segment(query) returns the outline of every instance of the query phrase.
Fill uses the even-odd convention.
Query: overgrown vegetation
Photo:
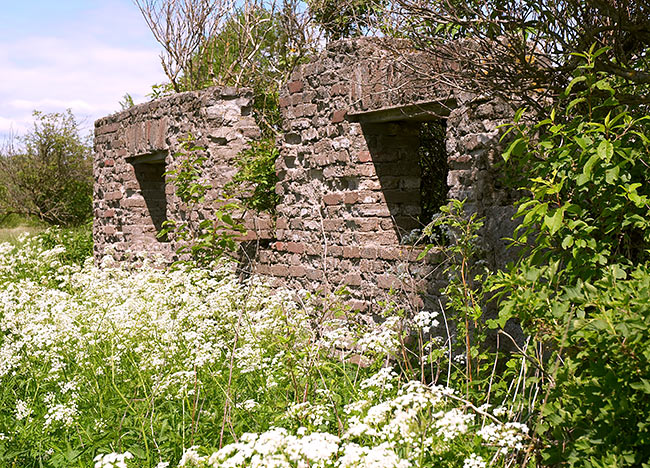
[[[101,268],[70,258],[66,246],[52,244],[53,234],[29,239],[19,247],[0,245],[0,454],[2,465],[23,467],[124,466],[134,467],[277,466],[364,467],[487,466],[506,466],[519,457],[527,437],[527,427],[509,420],[509,408],[476,406],[449,388],[424,384],[414,375],[383,366],[403,354],[402,344],[412,326],[426,334],[434,325],[431,314],[420,315],[412,325],[392,313],[382,328],[356,326],[349,312],[339,306],[324,308],[294,302],[292,291],[272,289],[254,277],[240,284],[226,264],[166,271],[145,263],[140,267],[114,268],[110,257],[103,260]],[[366,369],[351,362],[353,358],[372,363]]]
[[[573,79],[548,117],[534,125],[526,123],[521,111],[511,129],[516,137],[504,155],[514,169],[527,175],[525,186],[528,193],[518,204],[518,215],[523,219],[513,242],[522,249],[522,259],[508,271],[497,274],[491,287],[500,293],[500,324],[511,318],[518,319],[526,331],[544,352],[544,360],[531,356],[544,371],[541,388],[545,395],[538,409],[537,435],[543,463],[596,466],[647,466],[650,452],[648,395],[650,391],[650,359],[648,311],[648,257],[650,217],[647,178],[647,165],[649,122],[642,110],[621,103],[616,96],[618,77],[598,71],[598,58],[608,50],[593,48],[586,53],[573,55],[582,61]]]
[[[241,199],[244,205],[250,209],[274,214],[279,198],[275,191],[276,184],[279,180],[275,170],[275,162],[279,153],[274,141],[270,139],[265,139],[258,142],[252,142],[250,148],[241,152],[235,164],[239,170],[225,188],[227,193],[231,193]]]
[[[385,33],[389,30],[387,18],[387,6],[389,2],[382,0],[307,0],[308,7],[314,22],[322,29],[329,40],[336,40],[351,37],[365,36],[371,31],[380,30]]]
[[[648,19],[646,2],[512,2],[401,2],[419,46],[461,64],[446,71],[459,85],[533,104],[517,112],[507,131],[506,169],[523,197],[516,207],[520,224],[512,240],[521,258],[501,272],[485,272],[478,241],[483,222],[455,199],[443,207],[426,234],[442,241],[448,282],[438,310],[420,310],[413,316],[387,302],[380,326],[369,325],[335,300],[320,307],[288,290],[274,290],[254,277],[240,284],[222,258],[235,248],[240,226],[232,214],[242,208],[225,202],[216,205],[214,218],[168,224],[166,234],[186,242],[181,253],[193,254],[195,262],[167,272],[149,264],[117,269],[107,257],[99,269],[85,259],[93,252],[89,231],[49,231],[17,245],[0,244],[0,461],[10,466],[168,467],[272,466],[323,467],[650,466],[650,300],[650,189],[647,183],[650,119],[646,116]],[[217,84],[252,84],[264,139],[243,153],[233,186],[248,209],[274,210],[273,136],[279,127],[276,87],[263,88],[265,78],[274,84],[305,56],[289,47],[300,26],[291,22],[297,3],[273,11],[247,3],[215,26],[212,9],[192,18],[204,21],[193,31],[176,21],[191,10],[159,10],[158,33],[187,33],[196,41],[168,51],[167,72],[175,91]],[[25,153],[10,153],[0,170],[22,177],[47,193],[38,201],[21,202],[15,183],[1,186],[8,206],[38,206],[28,213],[52,223],[83,223],[82,196],[83,173],[65,172],[88,157],[70,114],[41,116],[34,133],[25,138]],[[343,18],[336,17],[334,2],[309,2],[329,38],[363,33],[386,12],[384,3],[346,2]],[[210,184],[202,179],[203,149],[188,142],[169,176],[189,212],[201,204]],[[507,354],[489,347],[491,338],[507,340],[514,351]],[[173,6],[217,7],[221,3],[173,2]],[[514,322],[523,328],[521,336],[510,336],[503,327]],[[67,187],[64,175],[76,181]]]
[[[464,1],[412,0],[396,0],[404,18],[403,31],[416,45],[436,59],[435,63],[446,64],[436,71],[442,75],[444,80],[466,90],[502,97],[505,101],[524,101],[530,110],[542,115],[546,113],[549,104],[556,102],[581,65],[581,59],[571,53],[585,54],[594,43],[597,49],[607,47],[604,52],[594,59],[594,70],[616,78],[611,84],[619,101],[633,105],[647,105],[650,74],[647,51],[650,44],[650,4],[647,0],[625,1],[596,0],[592,1],[570,0],[472,0]],[[411,63],[414,72],[430,76],[429,62]]]
[[[180,257],[180,261],[193,261],[203,268],[224,257],[230,257],[238,248],[238,238],[247,231],[235,212],[240,210],[240,206],[235,202],[226,200],[214,200],[210,209],[209,218],[201,217],[194,220],[192,215],[201,215],[200,209],[205,209],[205,195],[211,187],[203,175],[203,165],[205,161],[205,148],[196,145],[190,136],[182,144],[182,150],[176,154],[173,168],[165,173],[169,181],[175,188],[175,192],[182,204],[182,212],[179,218],[165,221],[158,237],[171,239],[179,244],[176,252]]]
[[[80,128],[69,109],[66,113],[57,113],[45,114],[35,110],[34,115],[35,121],[33,130],[9,145],[0,154],[0,218],[14,214],[37,218],[48,224],[57,225],[79,225],[88,221],[92,214],[92,173],[91,150],[89,142],[80,135]]]
[[[254,101],[254,117],[261,131],[261,140],[250,142],[250,147],[240,153],[235,163],[238,171],[225,186],[225,193],[241,201],[245,208],[259,212],[264,212],[274,215],[280,198],[275,191],[276,184],[279,180],[276,173],[275,163],[279,155],[279,151],[276,145],[276,139],[282,126],[282,118],[278,98],[278,89],[264,92],[257,92]]]
[[[443,226],[447,245],[443,250],[448,258],[447,314],[458,327],[454,347],[463,348],[465,376],[448,369],[448,382],[466,382],[469,396],[512,400],[518,416],[533,429],[526,459],[542,466],[649,466],[650,443],[649,430],[650,356],[648,310],[649,292],[650,202],[647,179],[650,122],[643,107],[631,106],[617,97],[623,85],[619,77],[599,70],[599,57],[610,51],[593,46],[584,53],[573,52],[571,60],[578,60],[573,78],[545,117],[538,120],[538,110],[520,109],[505,133],[510,142],[503,156],[514,188],[522,193],[516,216],[520,222],[511,243],[519,252],[519,260],[502,271],[476,275],[480,260],[476,235],[481,225],[475,214],[463,213],[463,203],[452,200],[427,231]],[[483,298],[491,296],[498,315],[486,323],[516,348],[514,355],[486,354],[483,315],[487,307]],[[503,328],[512,321],[522,326],[524,336],[512,337]],[[480,362],[493,362],[492,366],[479,367]],[[636,90],[627,82],[627,91]]]

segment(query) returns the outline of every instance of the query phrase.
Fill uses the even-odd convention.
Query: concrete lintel
[[[131,156],[126,158],[127,162],[133,165],[140,164],[164,164],[167,154],[168,154],[166,150],[160,150]]]
[[[456,99],[448,99],[444,100],[428,101],[405,105],[386,107],[367,111],[347,112],[346,119],[352,122],[367,123],[382,123],[407,120],[416,121],[425,121],[443,118],[447,117],[452,109],[456,106]]]

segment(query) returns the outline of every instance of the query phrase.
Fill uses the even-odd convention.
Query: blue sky
[[[70,107],[85,130],[89,130],[97,118],[119,110],[119,102],[128,91],[138,103],[144,101],[153,84],[165,81],[159,60],[160,49],[146,25],[137,7],[129,0],[0,0],[1,21],[0,34],[0,142],[11,133],[20,135],[31,128],[33,120],[31,116],[33,110],[57,113]]]

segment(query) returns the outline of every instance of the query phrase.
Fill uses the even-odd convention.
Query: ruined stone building
[[[423,223],[423,195],[433,186],[442,186],[450,198],[467,199],[467,206],[486,218],[484,238],[493,262],[502,254],[502,236],[512,201],[500,187],[495,162],[499,159],[497,126],[511,115],[504,104],[450,88],[437,80],[433,63],[429,77],[412,71],[404,57],[417,61],[418,55],[395,42],[388,48],[379,40],[361,39],[335,42],[317,58],[298,68],[281,92],[280,103],[284,120],[284,133],[278,140],[280,155],[276,164],[280,201],[275,219],[261,213],[245,214],[253,271],[293,287],[329,291],[346,284],[356,307],[364,308],[390,288],[435,295],[442,283],[440,260],[434,253],[417,262],[420,250],[404,242],[405,236]],[[174,187],[165,180],[181,141],[190,134],[208,151],[204,175],[212,186],[204,211],[193,216],[209,217],[210,201],[222,197],[221,189],[236,171],[233,162],[244,147],[261,135],[252,114],[252,91],[245,89],[211,88],[164,97],[98,120],[95,125],[95,147],[94,234],[96,259],[110,253],[120,260],[127,259],[130,252],[146,252],[172,258],[175,246],[156,236],[164,220],[177,218],[182,212]],[[423,149],[423,126],[433,123],[445,132],[436,143],[446,160],[422,161],[430,151]],[[425,163],[435,165],[436,180],[424,168]]]

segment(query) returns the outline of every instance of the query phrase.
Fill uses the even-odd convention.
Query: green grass
[[[5,216],[0,216],[0,243],[7,242],[13,245],[17,245],[21,237],[25,235],[29,236],[40,233],[46,229],[46,225],[38,219],[14,214],[10,214]]]
[[[23,226],[25,225],[8,228],[0,228],[0,243],[7,242],[13,245],[17,245],[21,237],[25,235],[31,236],[40,233],[45,229],[43,227],[33,226]]]

